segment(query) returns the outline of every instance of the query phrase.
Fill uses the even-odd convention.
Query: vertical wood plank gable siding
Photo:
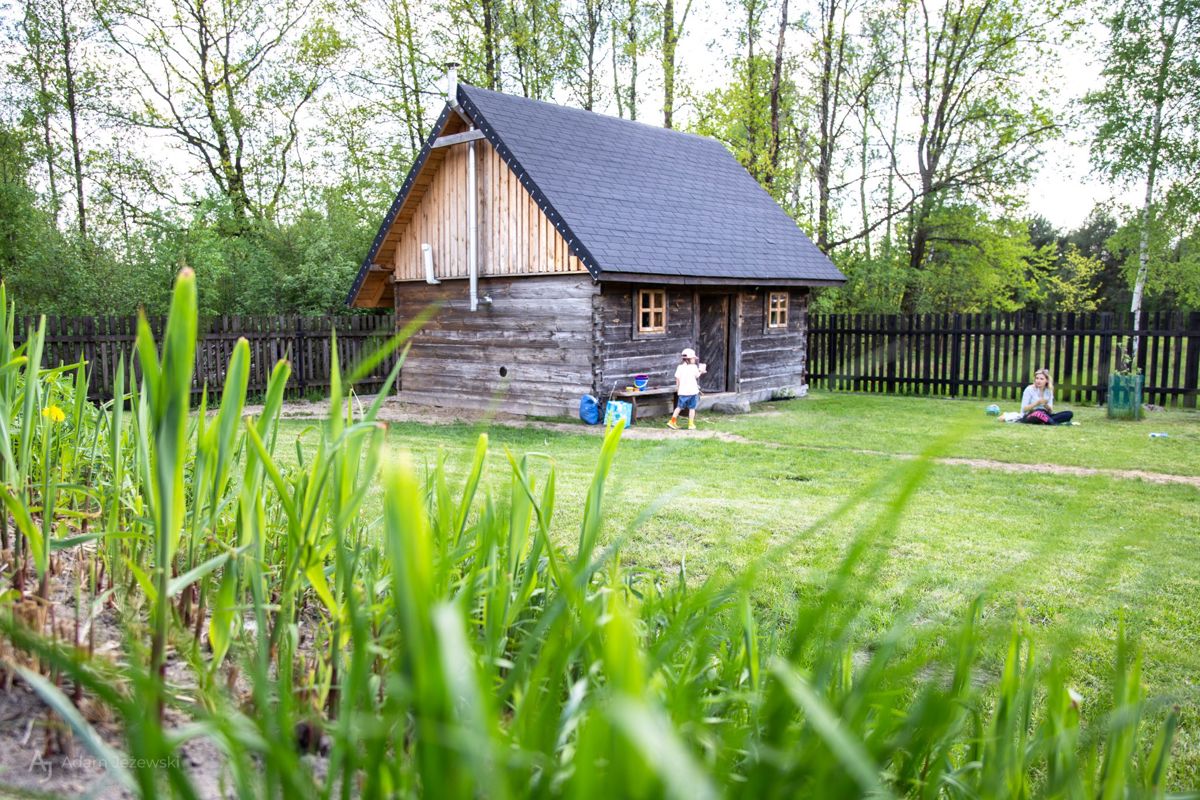
[[[478,293],[492,297],[492,304],[471,313],[465,284],[433,286],[419,282],[402,287],[395,293],[396,321],[401,327],[433,302],[442,302],[442,308],[414,339],[401,378],[399,399],[451,406],[485,406],[498,398],[500,411],[530,414],[574,413],[580,395],[593,390],[593,296],[598,290],[589,275],[548,275],[513,278],[482,278]],[[499,375],[503,366],[508,376]]]
[[[536,274],[585,273],[586,269],[568,249],[568,245],[491,144],[483,139],[476,143],[479,241],[479,275],[485,277]],[[467,144],[449,146],[439,164],[431,162],[425,169],[432,170],[429,187],[421,196],[409,222],[400,232],[394,258],[395,280],[399,282],[424,281],[421,245],[426,242],[432,246],[436,276],[440,279],[468,277],[467,263],[468,233],[466,229],[468,153]]]

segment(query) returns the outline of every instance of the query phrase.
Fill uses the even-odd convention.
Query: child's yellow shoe
[[[688,426],[688,430],[695,430],[696,426],[694,422],[689,421]]]
[[[675,419],[673,418],[667,422],[667,426],[672,429],[678,430],[678,426]]]

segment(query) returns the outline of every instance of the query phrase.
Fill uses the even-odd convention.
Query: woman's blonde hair
[[[1051,392],[1053,392],[1053,382],[1049,370],[1046,368],[1040,368],[1035,371],[1034,376],[1035,380],[1039,375],[1046,377],[1046,389]]]

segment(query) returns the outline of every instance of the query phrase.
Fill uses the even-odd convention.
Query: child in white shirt
[[[677,418],[685,408],[688,412],[688,430],[695,430],[695,416],[700,392],[699,379],[706,371],[703,366],[699,364],[698,358],[693,348],[685,348],[681,355],[681,362],[675,371],[676,392],[678,396],[677,405],[667,427],[678,429]]]

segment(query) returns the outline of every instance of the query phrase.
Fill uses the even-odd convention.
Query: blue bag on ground
[[[581,420],[587,424],[592,425],[598,424],[601,420],[602,415],[599,402],[593,395],[586,394],[581,397],[579,405],[579,416]]]

